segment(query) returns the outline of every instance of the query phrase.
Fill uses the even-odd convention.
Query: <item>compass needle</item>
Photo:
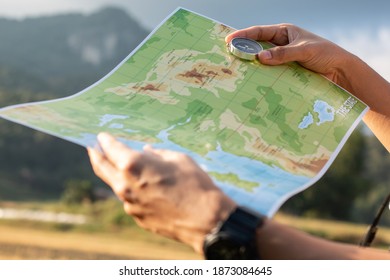
[[[256,41],[247,38],[235,37],[237,38],[233,38],[229,45],[229,51],[234,55],[242,59],[247,60],[254,60],[259,52],[263,50],[262,46]]]

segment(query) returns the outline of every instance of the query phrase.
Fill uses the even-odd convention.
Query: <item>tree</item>
[[[356,199],[352,208],[352,221],[362,221],[366,223],[371,223],[380,206],[383,202],[390,192],[390,154],[376,138],[376,137],[370,135],[366,137],[365,162],[364,174],[370,181],[373,186],[367,194]],[[383,214],[381,219],[381,223],[390,227],[390,213],[387,209]]]
[[[96,198],[94,192],[93,186],[91,181],[85,180],[81,180],[71,179],[66,182],[65,185],[64,191],[61,199],[64,203],[68,204],[91,203],[95,202]]]
[[[290,199],[282,208],[283,211],[289,212],[294,214],[301,215],[344,220],[349,220],[351,217],[351,212],[356,198],[361,197],[369,192],[371,185],[364,175],[365,137],[361,130],[355,130],[326,174],[316,183],[308,189]]]

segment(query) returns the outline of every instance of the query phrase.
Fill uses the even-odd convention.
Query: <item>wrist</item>
[[[208,211],[200,211],[198,217],[202,219],[201,223],[203,224],[202,228],[198,232],[198,234],[192,234],[193,239],[190,245],[191,245],[197,253],[203,254],[203,246],[206,236],[222,221],[226,220],[229,215],[237,206],[237,204],[218,189],[206,193],[206,202],[202,205],[206,205]]]
[[[388,81],[382,77],[365,62],[358,57],[352,54],[349,54],[339,68],[339,75],[336,82],[338,84],[369,106],[371,110],[387,117],[389,113],[390,89],[390,85]]]
[[[346,52],[347,53],[337,66],[335,72],[336,73],[333,81],[344,89],[348,91],[354,95],[354,86],[356,83],[355,79],[361,77],[357,72],[361,69],[364,62],[354,55]]]

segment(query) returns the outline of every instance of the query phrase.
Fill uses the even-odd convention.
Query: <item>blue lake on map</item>
[[[305,129],[309,127],[314,121],[313,115],[309,112],[306,116],[305,115],[302,121],[299,125],[298,128],[303,129]]]
[[[318,113],[319,123],[318,121],[317,125],[320,125],[325,122],[333,121],[334,119],[335,109],[332,107],[326,102],[321,100],[316,100],[313,107],[314,108],[314,112]]]
[[[321,100],[316,100],[313,106],[313,110],[318,116],[319,121],[316,123],[318,126],[326,122],[334,121],[335,109],[326,102]],[[312,113],[308,112],[303,118],[301,122],[298,126],[299,129],[305,129],[307,128],[314,123],[314,118]]]

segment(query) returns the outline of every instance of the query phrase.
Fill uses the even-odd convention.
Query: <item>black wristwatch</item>
[[[229,216],[225,221],[222,221],[213,229],[211,233],[206,236],[203,248],[205,258],[209,260],[238,260],[261,259],[257,251],[255,240],[256,236],[256,229],[264,224],[265,217],[249,209],[242,207],[237,207]]]

